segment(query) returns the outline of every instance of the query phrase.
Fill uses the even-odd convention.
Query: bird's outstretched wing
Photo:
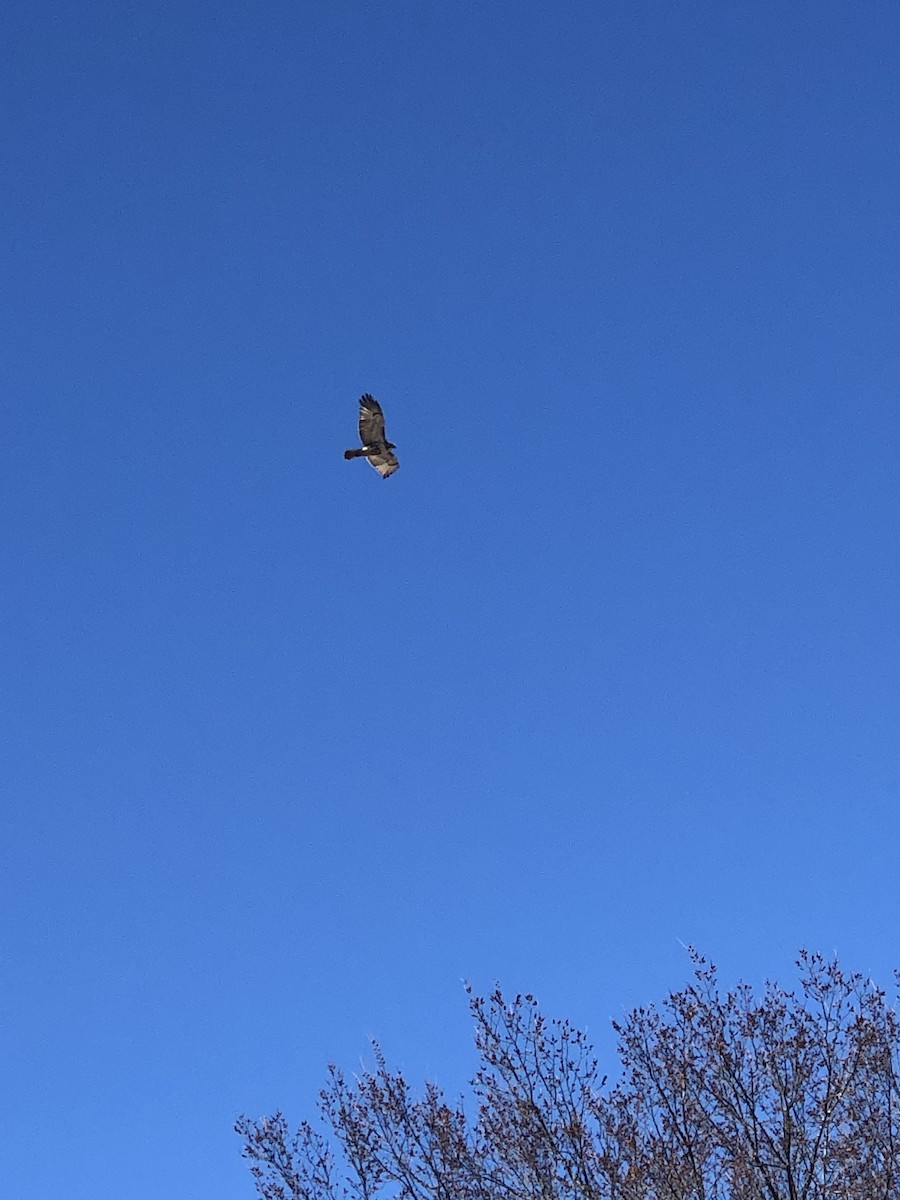
[[[399,462],[393,450],[386,447],[370,453],[366,456],[369,462],[379,473],[385,479],[399,469]]]
[[[379,402],[370,394],[365,394],[360,397],[359,428],[360,439],[365,447],[386,443],[384,416]]]

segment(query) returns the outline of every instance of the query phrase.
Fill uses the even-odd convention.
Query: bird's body
[[[344,454],[345,460],[364,456],[383,478],[387,478],[399,468],[399,462],[394,452],[395,446],[386,439],[383,411],[377,400],[369,394],[364,394],[360,399],[359,422],[359,433],[363,448],[346,450]]]

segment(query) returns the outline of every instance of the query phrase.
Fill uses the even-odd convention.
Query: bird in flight
[[[387,478],[399,468],[399,462],[394,452],[395,446],[386,439],[383,411],[377,400],[371,394],[364,394],[360,399],[359,424],[359,436],[363,444],[362,448],[345,450],[344,454],[345,460],[364,456],[383,478]]]

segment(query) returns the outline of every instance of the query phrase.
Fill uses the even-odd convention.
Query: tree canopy
[[[263,1200],[895,1200],[900,1200],[900,1025],[883,991],[859,975],[846,975],[836,963],[804,952],[798,958],[799,988],[792,992],[770,983],[756,996],[747,984],[723,992],[715,968],[693,952],[694,981],[656,1006],[638,1008],[617,1024],[619,1062],[607,1080],[585,1035],[565,1020],[547,1019],[531,995],[469,997],[479,1062],[469,1096],[451,1101],[430,1082],[416,1094],[374,1045],[374,1067],[350,1081],[334,1066],[320,1095],[320,1119],[291,1130],[282,1111],[256,1121],[243,1117],[235,1125]]]

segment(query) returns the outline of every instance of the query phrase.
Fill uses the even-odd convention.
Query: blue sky
[[[10,1200],[253,1196],[231,1125],[237,1113],[308,1115],[330,1059],[351,1071],[376,1035],[392,1062],[458,1090],[474,1065],[462,981],[535,991],[547,1011],[586,1025],[611,1064],[609,1018],[678,986],[690,972],[681,942],[697,944],[732,979],[791,978],[794,952],[808,945],[888,983],[900,956],[898,417],[900,285],[900,13],[894,3],[460,3],[48,3],[7,0],[0,15],[4,123],[2,584],[0,606],[4,687],[0,1171]],[[402,470],[385,483],[362,462],[345,463],[363,390],[381,399]]]

